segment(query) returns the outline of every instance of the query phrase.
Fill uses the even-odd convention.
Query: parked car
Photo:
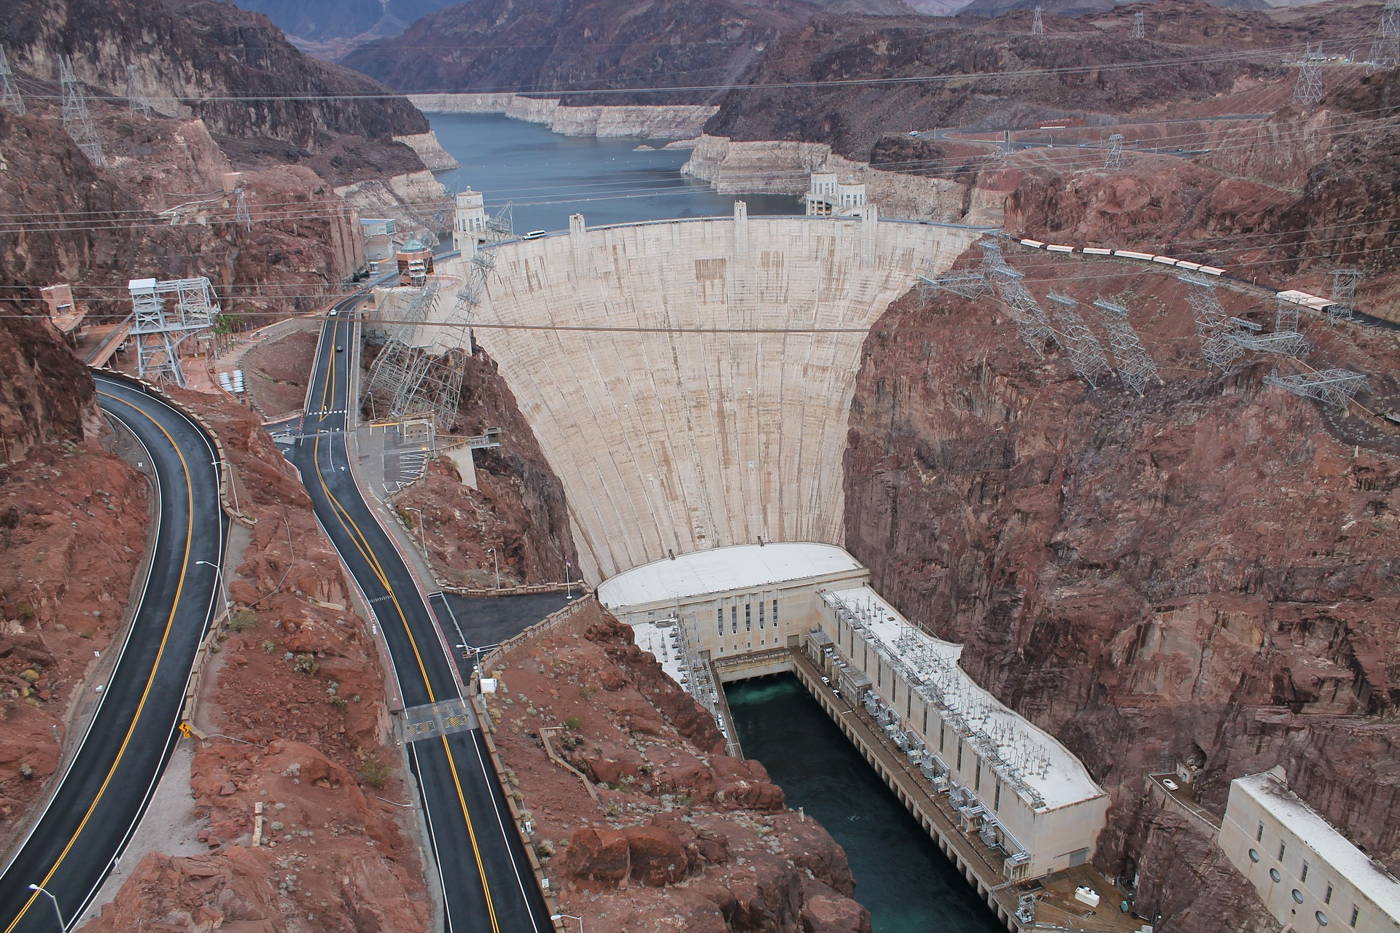
[[[541,229],[539,230],[534,230],[524,233],[521,238],[524,240],[531,240],[541,238],[546,235],[547,231]]]

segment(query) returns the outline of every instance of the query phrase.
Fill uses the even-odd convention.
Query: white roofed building
[[[808,216],[858,217],[863,216],[866,205],[866,186],[862,183],[842,183],[835,172],[817,172],[810,175],[809,189],[804,196],[805,212]]]

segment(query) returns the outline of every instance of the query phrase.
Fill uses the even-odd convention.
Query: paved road
[[[357,488],[348,461],[346,430],[354,423],[351,378],[358,333],[349,311],[356,299],[343,303],[324,325],[311,376],[306,415],[288,456],[300,471],[319,518],[374,613],[376,626],[388,646],[404,706],[408,709],[460,699],[462,689],[441,634],[423,593]],[[445,928],[449,931],[549,931],[553,927],[477,727],[447,735],[422,738],[408,743],[409,765],[416,776],[445,896]]]
[[[525,594],[495,597],[477,597],[437,592],[430,595],[429,601],[443,632],[449,639],[457,665],[464,680],[468,679],[475,667],[479,653],[492,648],[567,605],[572,600],[566,592]],[[577,598],[580,592],[576,587],[572,598]]]
[[[139,439],[156,471],[159,505],[154,557],[134,619],[109,683],[105,684],[97,712],[55,795],[0,877],[0,930],[29,932],[61,930],[52,901],[27,887],[37,883],[53,894],[67,923],[80,916],[121,853],[144,812],[177,739],[185,690],[197,649],[215,613],[218,584],[216,567],[222,563],[227,526],[219,501],[214,449],[202,431],[176,408],[124,381],[95,373],[101,410],[127,426]],[[125,581],[112,581],[114,589],[125,591]]]

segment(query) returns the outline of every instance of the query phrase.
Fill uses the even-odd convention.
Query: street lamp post
[[[584,929],[583,923],[583,919],[580,917],[564,914],[551,914],[551,920],[572,919],[577,921],[579,926],[579,933],[583,933]]]
[[[231,618],[231,601],[228,593],[224,576],[222,570],[222,566],[203,560],[196,560],[195,563],[211,567],[215,570],[218,588],[223,600],[226,620]]]
[[[49,898],[53,906],[59,925],[61,931],[66,931],[67,927],[62,914],[57,900],[55,896],[42,886],[31,883],[27,886],[29,890],[43,894]]]
[[[501,589],[499,566],[496,548],[492,547],[487,549],[493,559],[493,564],[495,572],[496,590]]]
[[[426,558],[428,554],[425,539],[425,529],[422,510],[416,507],[404,507],[405,511],[418,512],[418,522],[420,534],[420,545]]]

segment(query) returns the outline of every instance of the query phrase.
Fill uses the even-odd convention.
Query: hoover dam
[[[860,350],[869,329],[891,301],[908,290],[919,272],[942,272],[981,233],[978,228],[910,222],[799,217],[748,217],[741,203],[735,217],[666,221],[587,229],[576,214],[570,232],[485,247],[492,261],[479,302],[471,308],[472,336],[498,364],[566,492],[583,575],[594,584],[646,562],[712,548],[775,540],[843,544],[842,455]],[[440,351],[463,344],[461,328],[425,327],[419,339]],[[441,291],[428,322],[441,322],[462,311],[450,290]],[[469,278],[469,271],[444,263],[441,271]]]

